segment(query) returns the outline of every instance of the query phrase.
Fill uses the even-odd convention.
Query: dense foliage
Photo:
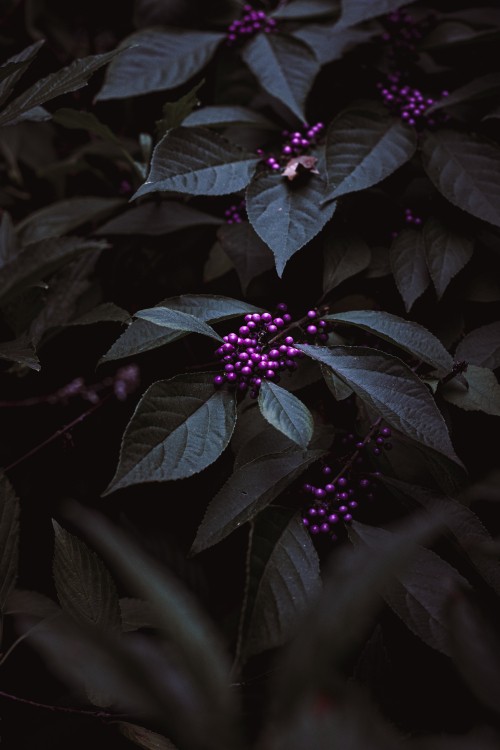
[[[500,10],[467,0],[406,3],[396,0],[272,0],[245,4],[237,0],[128,0],[122,4],[5,0],[0,16],[0,366],[2,434],[0,453],[1,737],[7,748],[87,748],[90,741],[112,748],[200,750],[388,750],[392,748],[485,750],[500,747],[500,546],[498,443],[500,344]]]

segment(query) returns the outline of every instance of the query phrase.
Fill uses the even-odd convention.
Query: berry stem
[[[10,694],[0,690],[0,697],[14,702],[49,711],[66,713],[92,717],[104,720],[131,719],[132,717],[128,714],[114,714],[100,710],[81,709],[77,708],[42,703]]]
[[[379,417],[371,426],[368,432],[361,442],[364,444],[356,449],[334,478],[330,480],[333,485],[339,480],[339,478],[346,474],[360,454],[361,450],[368,444],[375,433],[378,429],[382,421],[382,417]]]

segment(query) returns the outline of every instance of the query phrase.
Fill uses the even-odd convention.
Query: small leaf
[[[0,473],[0,616],[3,612],[8,598],[15,586],[18,573],[19,543],[19,502],[13,488],[8,480],[4,475]]]
[[[476,100],[485,97],[491,96],[500,89],[500,73],[497,72],[484,75],[471,81],[467,84],[454,90],[447,96],[440,99],[426,110],[426,114],[430,114],[435,111],[468,101]]]
[[[279,129],[277,125],[263,115],[249,108],[238,105],[213,105],[203,107],[192,112],[183,120],[183,125],[187,127],[225,127],[239,125],[253,127],[266,130],[274,130]]]
[[[0,106],[4,103],[10,95],[16,84],[34,59],[45,42],[43,39],[26,48],[19,53],[11,57],[4,63],[0,66]]]
[[[489,223],[500,227],[500,150],[490,142],[476,135],[448,130],[442,130],[432,133],[426,133],[422,145],[422,158],[425,171],[436,187],[448,201],[470,214]]]
[[[148,482],[166,481],[185,478],[201,471],[216,460],[229,443],[236,420],[235,393],[227,390],[215,390],[213,383],[213,376],[210,372],[190,375],[180,375],[168,380],[156,382],[146,391],[138,405],[126,429],[122,443],[119,462],[114,478],[104,494],[108,494],[126,486]]]
[[[129,235],[134,234],[152,236],[161,236],[187,228],[208,225],[219,226],[223,220],[181,202],[165,201],[158,202],[148,202],[130,208],[118,216],[113,218],[94,231],[94,235]]]
[[[53,571],[54,579],[59,601],[64,610],[76,620],[87,625],[91,625],[110,632],[119,632],[121,628],[120,608],[117,590],[111,575],[98,556],[77,537],[66,531],[54,521],[55,541]]]
[[[193,195],[224,195],[240,191],[249,183],[260,158],[246,152],[214,132],[200,128],[185,128],[181,127],[168,132],[160,141],[153,151],[150,171],[146,181],[133,196],[133,200],[150,192],[167,191],[186,193]]]
[[[341,17],[338,23],[339,27],[351,26],[376,17],[387,14],[403,6],[408,4],[407,0],[368,0],[342,0],[342,12]]]
[[[205,322],[194,316],[181,311],[165,307],[158,306],[150,309],[140,310],[134,313],[135,317],[145,320],[159,326],[171,329],[175,331],[198,333],[224,343],[222,337],[218,334]]]
[[[449,284],[456,274],[464,268],[473,255],[474,245],[473,241],[462,233],[455,232],[435,218],[430,218],[425,223],[423,228],[426,263],[439,300],[446,290]]]
[[[290,183],[280,175],[264,173],[251,182],[246,193],[246,207],[249,220],[256,232],[271,249],[275,257],[277,273],[281,277],[287,261],[314,237],[333,216],[336,204],[321,205],[324,194],[324,182],[319,176],[313,175],[306,177],[304,181]]]
[[[375,349],[337,346],[329,348],[299,344],[296,346],[311,357],[326,365],[351,388],[360,398],[389,424],[406,436],[446,456],[456,463],[461,464],[453,449],[445,422],[426,386],[402,361]]]
[[[272,96],[284,103],[301,122],[305,122],[304,106],[307,96],[319,71],[319,65],[313,52],[308,46],[299,40],[289,36],[274,33],[272,34],[258,34],[245,45],[242,52],[243,59],[254,74],[262,87]]]
[[[119,57],[109,66],[103,86],[95,100],[122,99],[154,92],[175,88],[186,82],[207,64],[224,38],[224,34],[211,32],[182,29],[166,29],[147,29],[136,32],[123,41],[121,47],[125,49]]]
[[[120,732],[128,741],[133,743],[143,750],[177,750],[176,746],[167,738],[147,728],[124,721],[116,721],[115,724]]]
[[[266,271],[274,268],[274,258],[268,246],[262,241],[253,228],[247,221],[240,224],[222,225],[218,231],[217,236],[223,251],[233,264],[239,278],[242,288],[245,293],[253,279]]]
[[[479,411],[496,416],[500,416],[500,386],[495,375],[490,369],[470,364],[464,374],[469,389],[465,390],[453,380],[442,387],[441,392],[444,398],[449,402],[466,411]]]
[[[314,425],[312,415],[302,401],[288,391],[273,383],[267,381],[263,381],[260,389],[258,402],[262,415],[270,424],[304,449],[308,446],[313,434]]]
[[[166,132],[183,124],[186,119],[200,103],[197,94],[206,81],[203,79],[183,96],[175,102],[167,102],[162,109],[162,119],[156,122],[156,128],[158,136],[162,137]]]
[[[93,113],[66,108],[63,108],[56,111],[53,117],[54,122],[66,128],[71,129],[84,130],[91,134],[99,137],[116,147],[133,168],[135,163],[133,158],[127,150],[122,144],[120,140],[113,132],[110,127],[100,121]]]
[[[443,376],[451,372],[453,365],[453,359],[438,339],[430,332],[419,324],[382,311],[360,310],[323,316],[325,320],[355,326],[367,331],[401,348],[413,356],[413,357],[429,364]]]
[[[302,617],[321,590],[321,583],[318,558],[309,534],[294,510],[280,507],[270,507],[258,515],[251,533],[248,557],[249,574],[245,613],[243,651],[246,657],[283,645],[293,636]]]
[[[466,335],[463,340],[459,343],[455,353],[456,360],[464,360],[472,364],[493,369],[500,367],[500,322],[494,322],[477,328]]]
[[[410,310],[415,302],[425,291],[431,282],[426,261],[424,235],[420,230],[404,228],[392,242],[390,250],[390,262],[397,288],[404,302],[406,311]]]
[[[244,465],[231,476],[211,501],[198,530],[191,552],[196,554],[219,542],[242,525],[253,518],[268,505],[311,464],[320,458],[326,451],[297,451],[288,453],[267,455]]]
[[[130,322],[130,316],[127,311],[110,302],[99,304],[88,312],[70,321],[68,325],[74,326],[87,325],[91,325],[103,322],[111,322],[126,323]]]
[[[26,366],[35,371],[40,371],[41,366],[33,345],[24,335],[14,340],[6,342],[0,342],[0,359],[5,360]]]
[[[324,259],[323,282],[323,290],[325,294],[334,289],[347,279],[365,270],[369,265],[371,257],[371,251],[365,241],[358,237],[341,235],[331,231],[328,235],[324,243],[323,255]]]
[[[408,161],[415,152],[417,144],[415,131],[397,119],[389,115],[384,107],[373,104],[368,104],[343,112],[335,118],[328,129],[326,149],[326,166],[328,177],[328,185],[327,200],[332,200],[346,194],[363,190],[379,183]]]

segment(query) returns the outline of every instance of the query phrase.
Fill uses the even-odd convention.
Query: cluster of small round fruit
[[[245,40],[261,32],[270,33],[275,30],[277,24],[275,20],[268,17],[266,13],[262,10],[255,10],[251,5],[247,4],[243,6],[243,16],[239,19],[232,22],[228,28],[226,38],[227,45],[234,45],[236,42]]]
[[[225,220],[227,224],[238,224],[243,222],[246,220],[243,214],[245,213],[246,207],[246,203],[244,199],[238,204],[234,204],[228,207],[224,213]]]
[[[246,314],[244,319],[244,323],[238,330],[223,337],[224,342],[214,353],[224,364],[223,372],[214,376],[214,386],[221,387],[226,383],[231,387],[235,387],[244,394],[248,391],[251,398],[256,398],[263,380],[279,383],[281,371],[293,372],[298,366],[297,360],[305,356],[295,345],[295,339],[287,332],[292,328],[304,322],[308,343],[325,343],[328,339],[328,322],[321,319],[317,311],[309,309],[303,321],[292,323],[292,318],[285,303],[278,303],[275,317],[270,312]]]
[[[389,45],[389,56],[394,59],[415,59],[417,52],[417,44],[422,38],[429,25],[429,21],[426,19],[422,21],[416,21],[408,12],[398,9],[386,15],[383,21],[386,30],[382,35],[382,40]]]
[[[419,129],[427,126],[432,127],[445,121],[448,117],[443,113],[439,112],[429,117],[427,113],[431,106],[435,104],[438,99],[427,97],[419,90],[401,81],[403,75],[399,72],[388,74],[387,81],[377,83],[383,102],[393,113],[398,115],[404,122]],[[449,91],[443,90],[439,96],[443,98],[449,95]]]
[[[301,155],[317,142],[318,137],[325,127],[324,123],[319,122],[311,126],[306,126],[301,133],[299,130],[291,132],[286,130],[281,133],[285,139],[281,147],[281,152],[278,158],[272,155],[265,158],[265,164],[274,171],[280,170],[284,162],[288,161],[292,157]],[[256,151],[260,155],[264,157],[265,153],[261,148]]]
[[[404,223],[411,226],[418,227],[422,225],[423,219],[419,216],[414,213],[412,208],[408,207],[404,209]],[[399,232],[395,230],[390,233],[390,239],[394,239],[398,238]]]

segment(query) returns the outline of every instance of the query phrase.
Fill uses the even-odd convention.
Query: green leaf
[[[442,376],[447,375],[453,368],[453,359],[441,343],[431,332],[419,324],[382,311],[361,310],[322,316],[326,320],[355,326],[371,333],[401,348],[413,357],[429,364]]]
[[[29,46],[17,54],[9,58],[0,68],[0,106],[4,103],[10,95],[18,81],[34,59],[45,42],[43,39]]]
[[[263,115],[249,108],[238,105],[214,105],[210,106],[206,106],[192,112],[183,121],[184,126],[189,127],[194,127],[198,126],[207,127],[225,127],[238,125],[249,126],[266,130],[277,130],[278,126]]]
[[[153,307],[155,308],[140,310],[134,313],[135,317],[145,320],[159,326],[171,329],[175,331],[198,333],[224,343],[222,337],[218,334],[206,323],[192,315],[177,310],[164,307]]]
[[[0,616],[4,611],[5,605],[9,596],[14,589],[18,573],[19,545],[19,501],[10,482],[4,475],[0,473]]]
[[[440,130],[433,133],[426,133],[422,145],[422,158],[424,169],[433,183],[446,199],[466,212],[493,225],[500,227],[500,150],[490,142],[477,135],[448,130]]]
[[[305,24],[292,32],[293,36],[306,43],[313,51],[319,62],[322,66],[340,59],[349,51],[357,46],[368,42],[380,32],[373,28],[368,29],[350,28],[339,27],[338,24],[330,25],[324,24]]]
[[[351,26],[376,17],[387,14],[405,5],[409,5],[408,0],[342,0],[342,12],[338,27]]]
[[[422,231],[405,227],[392,242],[390,250],[390,262],[396,285],[405,305],[406,312],[410,311],[414,303],[425,291],[430,283],[430,276],[426,261],[425,250],[426,246]]]
[[[112,633],[121,631],[121,619],[118,595],[114,581],[101,559],[77,537],[71,534],[54,521],[55,541],[53,568],[54,580],[59,601],[64,610],[77,621]]]
[[[313,52],[306,44],[292,37],[273,33],[273,34],[258,34],[244,46],[242,53],[243,59],[257,78],[261,86],[272,96],[284,103],[299,120],[304,123],[305,119],[304,109],[307,96],[319,71],[319,64]]]
[[[274,261],[272,253],[267,245],[262,241],[253,228],[247,221],[240,224],[231,225],[225,224],[220,227],[217,233],[218,240],[223,251],[232,262],[239,278],[242,288],[245,293],[253,279],[266,271],[274,268]]]
[[[176,746],[167,738],[147,728],[124,721],[116,721],[115,724],[122,735],[128,740],[143,750],[177,750]]]
[[[166,200],[159,202],[147,202],[130,208],[118,216],[113,218],[94,231],[94,235],[128,235],[135,234],[139,235],[156,236],[164,235],[184,229],[196,226],[218,226],[222,223],[221,219],[212,215],[199,210],[184,203]]]
[[[0,342],[0,359],[26,366],[35,371],[40,371],[41,366],[33,345],[24,335],[14,340],[5,342]]]
[[[257,516],[250,536],[248,557],[249,575],[244,615],[243,652],[246,657],[283,645],[293,636],[302,617],[321,590],[321,583],[318,557],[309,534],[303,525],[295,510],[281,507],[269,507]]]
[[[92,197],[79,197],[55,202],[29,215],[15,227],[21,244],[26,245],[52,237],[59,237],[88,222],[97,221],[123,204],[123,200],[119,199]]]
[[[382,105],[368,104],[343,112],[334,119],[327,132],[326,153],[326,166],[328,177],[328,190],[326,199],[331,200],[350,193],[363,190],[379,183],[412,158],[416,150],[417,142],[415,130],[404,124],[400,120],[390,116]]]
[[[68,66],[38,81],[9,104],[0,114],[0,126],[12,125],[21,120],[24,115],[39,105],[57,97],[77,90],[86,85],[90,77],[98,70],[105,65],[117,55],[117,50],[106,53],[86,57],[76,60]]]
[[[201,471],[214,462],[228,445],[236,420],[235,393],[224,389],[216,390],[213,384],[213,373],[202,373],[189,375],[179,375],[169,380],[159,381],[150,386],[141,399],[127,427],[123,438],[118,466],[115,475],[104,495],[127,486],[148,482],[166,481],[185,478]]]
[[[340,378],[387,423],[408,437],[446,456],[456,463],[461,464],[453,449],[445,422],[425,384],[400,360],[377,350],[363,347],[350,347],[336,346],[330,348],[298,344],[297,347],[313,358],[328,366]]]
[[[277,273],[281,277],[287,261],[314,237],[333,216],[336,204],[321,205],[324,195],[325,182],[317,175],[307,175],[304,180],[291,182],[280,175],[264,173],[251,182],[246,193],[246,207],[249,220],[256,232],[272,251],[275,257]]]
[[[341,235],[332,230],[325,239],[323,251],[324,264],[323,275],[323,290],[325,294],[334,289],[347,279],[363,271],[369,266],[371,258],[371,251],[365,241],[358,237]]]
[[[156,122],[156,128],[158,137],[162,137],[169,130],[179,127],[200,103],[197,94],[206,81],[203,79],[183,96],[175,102],[167,102],[162,109],[162,119]]]
[[[468,101],[476,100],[485,97],[492,96],[496,91],[500,90],[500,73],[496,72],[484,75],[471,81],[467,84],[454,90],[446,97],[441,98],[426,110],[426,114],[430,114],[435,111]]]
[[[168,298],[157,304],[159,307],[163,306],[192,315],[205,322],[212,323],[229,319],[249,313],[261,312],[260,309],[244,302],[221,296],[205,295],[182,295],[177,297]],[[136,355],[168,344],[182,337],[185,333],[163,331],[159,326],[139,319],[133,322],[117,340],[110,349],[103,357],[101,361],[108,361]]]
[[[146,181],[133,196],[133,200],[150,192],[167,191],[186,193],[192,195],[224,195],[240,191],[249,183],[260,158],[246,152],[214,132],[200,128],[181,128],[168,132],[155,147],[152,157],[150,171]]]
[[[267,455],[249,462],[234,472],[210,503],[197,533],[191,552],[196,554],[219,542],[242,525],[253,518],[270,503],[310,465],[324,455],[324,449],[314,451],[298,451],[287,453]]]
[[[464,360],[469,363],[483,367],[494,369],[500,367],[500,322],[494,322],[477,328],[466,335],[462,341],[458,344],[455,354],[456,360]]]
[[[441,393],[447,401],[466,411],[481,411],[489,415],[500,416],[500,386],[495,375],[490,369],[469,364],[465,376],[468,387],[465,391],[463,386],[452,380],[441,388]]]
[[[446,290],[449,284],[458,272],[462,270],[472,257],[474,248],[474,242],[462,233],[455,232],[435,218],[430,218],[425,223],[423,228],[426,263],[439,300]]]
[[[96,100],[122,99],[175,88],[186,82],[208,64],[225,34],[220,33],[182,29],[164,29],[147,29],[139,31],[126,38],[120,46],[126,50],[109,66],[103,86],[97,96]]]
[[[271,382],[263,381],[259,393],[258,404],[264,418],[274,427],[301,447],[306,449],[313,435],[314,423],[311,413],[301,400],[285,389]]]

